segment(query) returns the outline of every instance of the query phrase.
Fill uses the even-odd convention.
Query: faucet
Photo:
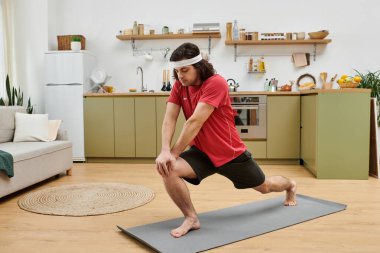
[[[138,66],[137,69],[137,73],[138,75],[140,69],[141,71],[141,92],[145,92],[148,90],[144,87],[143,78],[143,70],[141,66]]]

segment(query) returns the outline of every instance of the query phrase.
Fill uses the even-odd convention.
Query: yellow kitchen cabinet
[[[152,96],[153,97],[135,97],[135,130],[136,146],[135,144],[136,152],[136,157],[145,158],[156,157],[157,153],[156,125],[156,98]]]
[[[96,97],[85,97],[84,100],[84,124],[85,146],[85,157],[114,157],[114,128],[113,105],[113,98],[105,97],[100,98]]]
[[[267,159],[300,159],[300,96],[293,96],[285,95],[283,96],[268,96],[267,99]]]
[[[301,97],[301,158],[305,167],[306,167],[316,176],[316,142],[317,112],[316,102],[317,100],[317,95],[308,95]]]
[[[302,147],[301,156],[304,166],[310,170],[318,179],[368,179],[369,169],[369,152],[370,130],[370,91],[354,92],[347,92],[322,92],[317,95],[301,95],[302,116],[301,127],[301,143]]]
[[[132,97],[114,97],[114,121],[115,143],[115,157],[136,157],[135,142],[135,99]]]
[[[165,114],[166,108],[166,102],[168,97],[164,96],[166,97],[156,97],[156,114],[157,124],[156,122],[157,128],[157,133],[156,131],[157,137],[157,155],[161,152],[162,140],[162,125]],[[186,121],[182,111],[181,111],[179,115],[174,136],[173,137],[171,144],[174,145],[178,138],[181,132],[183,125]]]
[[[265,159],[267,156],[267,143],[266,141],[252,140],[245,140],[244,142],[249,152],[252,153],[252,157],[255,159]]]

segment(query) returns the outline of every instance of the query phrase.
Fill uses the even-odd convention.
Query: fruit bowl
[[[311,40],[312,39],[323,39],[329,35],[329,32],[326,30],[321,30],[323,31],[312,32],[308,33],[308,34]]]
[[[342,88],[356,88],[359,84],[360,83],[352,82],[346,82],[342,83],[338,83],[341,89]]]

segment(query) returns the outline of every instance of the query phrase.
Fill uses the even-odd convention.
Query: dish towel
[[[308,65],[307,60],[306,53],[293,53],[293,55],[292,55],[294,63],[296,67],[301,67],[306,66]]]
[[[4,151],[0,150],[0,172],[1,170],[5,171],[5,172],[9,178],[13,177],[14,176],[13,163],[13,157],[11,154]]]

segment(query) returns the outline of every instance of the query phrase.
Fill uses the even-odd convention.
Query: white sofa
[[[72,158],[72,145],[70,141],[64,139],[63,133],[59,133],[56,141],[46,142],[13,142],[13,137],[15,125],[15,112],[25,112],[25,107],[9,106],[0,106],[0,150],[10,153],[13,157],[14,172],[14,176],[9,178],[5,172],[0,170],[0,198],[46,179],[64,172],[71,176],[71,169],[73,165]]]

